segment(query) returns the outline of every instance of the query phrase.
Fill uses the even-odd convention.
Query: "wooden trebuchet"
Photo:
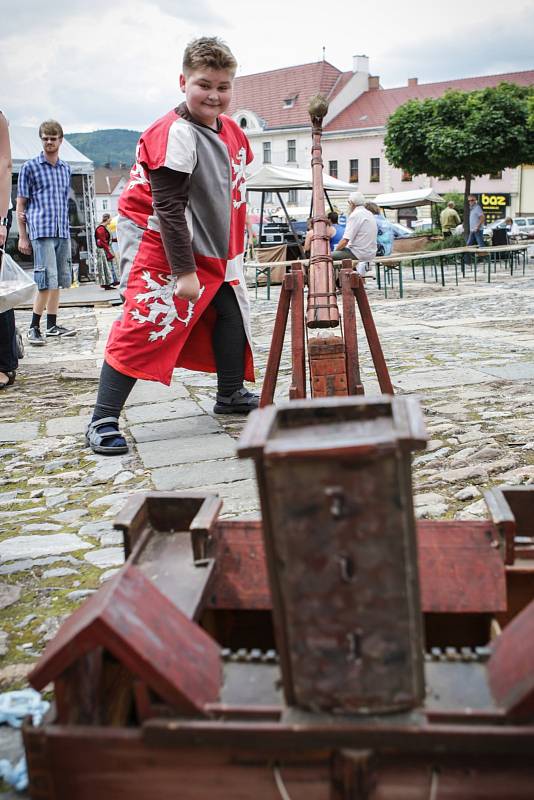
[[[312,224],[313,228],[308,285],[309,285],[306,323],[309,328],[323,328],[338,327],[340,319],[336,295],[335,279],[329,241],[327,234],[328,221],[325,213],[321,138],[322,134],[322,121],[328,110],[328,103],[322,95],[317,95],[310,101],[309,112],[312,124],[312,155],[313,211]]]

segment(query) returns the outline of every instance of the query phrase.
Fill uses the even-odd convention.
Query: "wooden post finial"
[[[312,98],[311,98],[308,109],[313,125],[321,125],[323,119],[328,111],[328,103],[325,97],[320,94],[318,94]]]

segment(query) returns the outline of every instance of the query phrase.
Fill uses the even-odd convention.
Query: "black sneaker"
[[[213,411],[217,414],[247,414],[259,407],[259,396],[248,391],[242,387],[229,396],[224,396],[217,393],[216,400]]]
[[[31,327],[27,334],[27,338],[31,345],[38,346],[44,346],[46,343],[45,339],[42,334],[39,328]]]
[[[76,329],[68,329],[62,326],[55,325],[47,329],[46,334],[47,337],[59,337],[61,336],[66,337],[70,337],[76,335],[77,331]]]

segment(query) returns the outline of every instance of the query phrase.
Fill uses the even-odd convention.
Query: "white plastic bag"
[[[35,282],[9,255],[0,249],[0,254],[2,258],[2,262],[0,268],[0,314],[19,305],[32,302],[37,289]]]

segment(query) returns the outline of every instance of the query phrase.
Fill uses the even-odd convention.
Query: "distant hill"
[[[105,166],[116,167],[121,166],[130,167],[135,159],[135,149],[141,132],[123,129],[107,129],[86,133],[77,133],[65,134],[65,138],[82,153],[93,161],[96,166]]]

